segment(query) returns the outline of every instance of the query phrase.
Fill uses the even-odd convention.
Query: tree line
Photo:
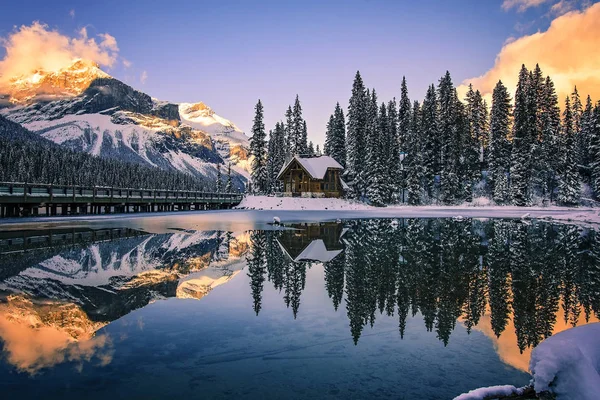
[[[276,123],[274,129],[270,130],[268,140],[264,124],[264,109],[260,99],[255,107],[255,114],[250,141],[250,152],[253,157],[251,176],[251,187],[249,191],[258,194],[267,194],[282,190],[282,184],[277,180],[277,176],[284,164],[295,155],[311,157],[321,155],[321,151],[318,145],[315,147],[312,141],[308,141],[307,125],[302,113],[302,106],[297,95],[293,106],[288,106],[285,115],[285,123],[283,120]]]
[[[481,93],[470,85],[465,98],[460,100],[449,71],[440,78],[437,85],[430,84],[422,101],[410,101],[405,77],[401,81],[399,101],[379,102],[376,90],[367,88],[359,72],[355,76],[346,116],[338,102],[327,124],[324,152],[345,167],[344,177],[350,188],[347,196],[381,206],[404,201],[412,205],[433,204],[457,204],[471,201],[477,197],[485,197],[499,204],[527,205],[552,202],[562,205],[576,205],[585,197],[600,198],[600,101],[594,104],[589,95],[583,104],[577,88],[560,103],[552,79],[544,75],[537,64],[532,71],[522,65],[514,98],[500,80],[494,88],[491,105],[487,104]],[[320,151],[310,150],[306,142],[306,123],[301,123],[301,108],[297,97],[296,103],[285,122],[277,123],[267,142],[263,119],[263,106],[257,103],[251,142],[251,152],[254,157],[252,179],[257,193],[267,193],[281,189],[275,178],[284,162],[295,154],[318,155]]]
[[[489,306],[492,330],[498,338],[505,330],[512,319],[520,351],[535,346],[551,335],[558,317],[573,327],[577,325],[582,315],[587,322],[593,316],[600,318],[600,234],[593,230],[581,232],[577,227],[536,222],[525,224],[520,221],[496,220],[491,221],[434,219],[407,219],[394,226],[387,220],[352,221],[343,225],[347,230],[343,237],[344,251],[332,260],[323,264],[326,290],[336,311],[340,306],[345,308],[350,324],[350,332],[356,344],[367,325],[373,326],[378,315],[397,316],[400,338],[404,337],[408,317],[420,313],[427,331],[434,332],[446,346],[458,320],[462,321],[468,333],[478,324]],[[283,295],[283,301],[296,317],[300,311],[301,295],[306,283],[306,272],[316,263],[305,261],[293,261],[284,253],[276,240],[285,233],[280,231],[252,231],[251,248],[248,257],[248,272],[253,300],[253,309],[258,314],[262,308],[262,294],[266,281]]]
[[[0,116],[0,181],[51,184],[61,185],[104,186],[128,188],[145,188],[152,189],[214,191],[216,187],[212,181],[200,178],[178,171],[168,171],[153,167],[111,159],[102,158],[85,153],[73,151],[51,142]]]

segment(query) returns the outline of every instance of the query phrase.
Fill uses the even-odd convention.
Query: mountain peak
[[[110,78],[110,75],[101,70],[98,64],[90,60],[80,59],[75,59],[71,64],[56,71],[45,71],[41,69],[35,70],[23,75],[11,78],[6,91],[12,103],[27,103],[34,99],[47,99],[51,100],[64,97],[72,97],[80,94],[87,89],[94,80],[98,78]]]

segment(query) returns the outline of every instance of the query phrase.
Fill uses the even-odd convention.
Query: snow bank
[[[495,386],[480,388],[472,390],[467,393],[462,394],[454,398],[454,400],[480,400],[488,398],[506,397],[512,395],[522,395],[524,392],[524,388],[517,388],[511,385],[501,385],[499,386]]]
[[[530,369],[533,375],[534,388],[537,393],[547,391],[555,393],[558,398],[564,398],[586,400],[594,400],[600,398],[600,322],[572,328],[557,334],[545,340],[533,350],[530,365]]]
[[[261,210],[372,210],[377,208],[361,203],[335,198],[311,198],[289,197],[250,196],[246,196],[236,208],[240,209]]]

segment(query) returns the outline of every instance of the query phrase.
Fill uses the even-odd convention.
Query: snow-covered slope
[[[157,100],[113,78],[98,68],[96,64],[83,60],[76,60],[73,64],[56,72],[34,71],[28,75],[13,78],[7,87],[0,88],[0,98],[9,99],[0,105],[0,114],[54,142],[78,151],[86,152],[98,156],[151,165],[165,169],[173,169],[214,180],[218,164],[233,163],[234,184],[240,188],[247,178],[249,169],[248,154],[248,137],[230,121],[218,115],[202,102],[194,104],[176,104]]]

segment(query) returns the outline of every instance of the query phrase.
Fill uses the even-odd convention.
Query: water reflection
[[[348,327],[340,330],[358,346],[365,328],[375,327],[377,319],[395,318],[400,339],[415,337],[415,319],[424,331],[433,332],[444,345],[449,345],[457,324],[462,324],[468,333],[477,330],[490,337],[502,361],[526,371],[530,350],[546,337],[572,326],[598,320],[600,309],[600,237],[596,231],[573,226],[506,220],[390,219],[288,225],[283,229],[241,232],[171,230],[167,235],[122,229],[0,233],[0,337],[6,360],[17,369],[34,375],[41,369],[64,363],[107,365],[115,356],[120,337],[107,334],[108,324],[156,301],[167,298],[201,299],[219,285],[225,285],[239,275],[252,299],[247,310],[264,319],[263,306],[273,309],[273,299],[288,308],[295,320],[302,312],[302,297],[312,268],[325,278],[319,285],[327,294],[323,307],[348,321]],[[264,303],[263,296],[273,287],[277,292]],[[182,327],[191,323],[181,316]],[[312,314],[313,319],[330,313]]]
[[[230,280],[246,265],[244,257],[248,247],[248,234],[237,235],[218,231],[185,231],[169,234],[152,234],[126,229],[107,229],[98,231],[72,229],[68,230],[41,232],[4,233],[0,238],[0,339],[8,361],[19,370],[31,373],[68,361],[83,362],[95,361],[99,365],[108,365],[112,356],[112,340],[102,329],[111,322],[156,300],[172,297],[200,299],[216,287]]]
[[[426,330],[435,332],[440,341],[447,345],[458,320],[465,325],[468,332],[477,327],[492,337],[500,338],[509,327],[514,332],[516,349],[522,353],[557,331],[584,322],[597,321],[600,310],[600,239],[596,231],[565,225],[553,225],[541,222],[504,221],[411,219],[398,221],[382,220],[352,221],[345,224],[312,224],[292,225],[290,231],[255,231],[250,234],[251,250],[248,260],[248,271],[254,303],[253,307],[258,316],[261,309],[261,297],[266,279],[283,294],[283,300],[296,318],[300,310],[302,290],[305,286],[307,267],[323,262],[326,289],[336,311],[344,298],[352,337],[356,345],[366,325],[374,326],[377,315],[397,315],[400,338],[404,337],[408,315],[414,317],[420,312]]]

